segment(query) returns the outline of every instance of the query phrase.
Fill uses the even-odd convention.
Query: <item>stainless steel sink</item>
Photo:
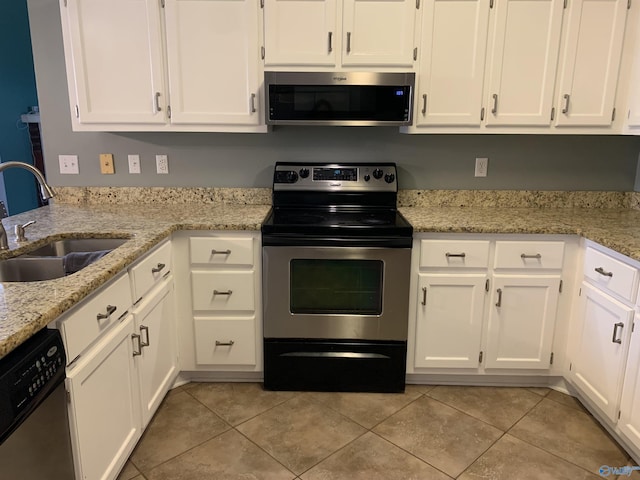
[[[16,257],[0,261],[0,282],[23,282],[48,280],[58,278],[65,276],[65,270],[62,257]]]
[[[21,257],[62,257],[70,253],[83,252],[110,251],[120,246],[129,240],[129,238],[68,238],[51,242],[37,249],[22,255]]]

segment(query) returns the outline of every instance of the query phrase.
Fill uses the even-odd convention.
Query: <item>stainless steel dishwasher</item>
[[[0,360],[0,475],[3,480],[74,480],[74,473],[67,410],[67,399],[64,385],[66,360],[62,340],[58,331],[45,328]]]

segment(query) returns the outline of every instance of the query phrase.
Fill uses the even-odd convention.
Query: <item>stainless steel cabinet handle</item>
[[[347,32],[347,45],[346,50],[348,55],[351,51],[351,32]]]
[[[502,289],[499,288],[497,289],[498,299],[495,305],[497,307],[501,307],[502,297]]]
[[[140,326],[140,336],[142,337],[142,332],[146,332],[145,333],[146,340],[144,340],[140,339],[140,343],[141,347],[148,347],[150,344],[149,332],[149,328],[147,326],[141,325]]]
[[[156,267],[152,268],[151,271],[153,273],[158,273],[166,267],[166,265],[162,263],[158,263]]]
[[[614,324],[613,334],[612,338],[612,342],[617,344],[621,344],[622,340],[621,335],[619,336],[621,337],[617,338],[618,328],[620,328],[620,333],[625,325],[621,322]]]
[[[229,296],[233,293],[232,290],[223,291],[219,291],[214,289],[213,294],[214,296],[219,295],[225,295]]]
[[[541,259],[542,256],[539,253],[531,255],[529,254],[524,254],[525,253],[521,254],[521,256],[522,259]]]
[[[328,32],[328,53],[331,53],[333,49],[332,44],[332,37],[333,33],[332,32]]]
[[[211,255],[221,254],[226,255],[227,255],[231,254],[231,250],[228,249],[223,251],[219,251],[214,249],[211,250]]]
[[[227,342],[221,342],[216,340],[215,342],[215,346],[233,346],[235,342],[232,340],[231,340]]]
[[[142,354],[142,348],[140,339],[140,335],[136,334],[132,334],[131,337],[134,342],[134,346],[133,355],[134,357]],[[137,343],[137,352],[135,349],[135,343]]]
[[[162,111],[162,109],[159,102],[159,98],[160,98],[161,94],[160,92],[156,92],[155,95],[155,104],[156,112],[158,112]]]
[[[459,258],[464,258],[466,257],[466,253],[462,252],[463,253],[454,254],[447,252],[445,254],[446,258],[458,257]]]
[[[604,276],[611,277],[613,277],[613,272],[609,272],[605,271],[602,267],[598,267],[594,269],[596,272]]]
[[[423,298],[421,303],[423,306],[426,305],[427,295],[427,289],[426,287],[422,287]]]
[[[493,115],[497,115],[498,101],[498,94],[494,94],[492,95],[493,101],[493,106],[491,111]]]
[[[117,306],[107,305],[106,310],[106,314],[104,313],[98,313],[97,316],[97,321],[106,319],[117,310]]]
[[[568,94],[564,94],[563,97],[565,102],[564,107],[562,110],[563,115],[564,114],[568,114],[570,99],[570,95]]]
[[[423,94],[423,105],[422,112],[423,116],[426,115],[427,107],[427,94]]]
[[[256,94],[251,94],[250,102],[251,108],[251,112],[254,113],[257,111],[256,108],[255,104]]]

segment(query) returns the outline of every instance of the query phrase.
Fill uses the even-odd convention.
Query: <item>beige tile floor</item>
[[[636,465],[574,398],[545,388],[515,388],[432,386],[408,386],[404,394],[265,392],[260,384],[240,383],[194,383],[172,390],[164,401],[120,475],[119,480],[389,480],[570,479],[602,479],[598,472],[602,465],[616,467]],[[640,480],[640,472],[634,471],[632,475],[618,477]]]

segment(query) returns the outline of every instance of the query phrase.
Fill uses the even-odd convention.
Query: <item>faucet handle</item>
[[[33,220],[21,225],[15,225],[15,229],[14,227],[17,242],[24,242],[28,240],[25,236],[25,229],[36,222],[37,221]]]

